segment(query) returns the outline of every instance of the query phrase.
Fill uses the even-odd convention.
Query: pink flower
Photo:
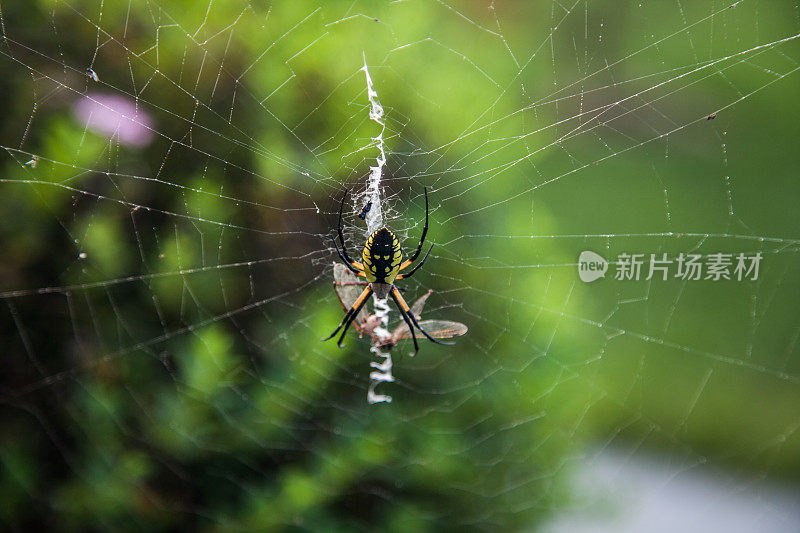
[[[86,95],[73,105],[73,112],[76,118],[90,130],[100,135],[115,138],[123,145],[138,147],[142,147],[148,144],[153,137],[152,120],[134,101],[126,96],[94,93]]]

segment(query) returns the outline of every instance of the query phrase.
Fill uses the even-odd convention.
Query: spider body
[[[440,344],[452,344],[436,340],[422,328],[395,285],[394,281],[410,277],[422,266],[430,253],[432,245],[421,261],[407,273],[401,274],[400,272],[411,265],[420,254],[428,229],[428,205],[427,188],[425,191],[426,218],[419,244],[414,253],[408,260],[403,261],[400,243],[394,234],[385,227],[377,230],[369,236],[362,252],[362,263],[354,261],[348,256],[342,229],[342,215],[346,192],[343,197],[340,207],[337,231],[341,246],[341,250],[334,237],[334,245],[340,257],[350,271],[357,275],[365,277],[369,283],[355,301],[333,333],[322,341],[328,340],[342,330],[338,343],[339,347],[343,347],[342,342],[348,328],[365,304],[369,296],[374,293],[379,300],[391,296],[410,331],[414,346],[414,353],[418,350],[417,339],[413,332],[415,327],[430,341]]]
[[[362,262],[364,269],[364,275],[369,283],[376,285],[384,285],[391,286],[398,274],[402,260],[402,254],[399,241],[391,231],[384,227],[375,231],[367,240],[362,253]],[[378,298],[386,298],[388,291],[382,294],[373,286]]]

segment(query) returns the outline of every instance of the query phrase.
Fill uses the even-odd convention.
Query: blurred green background
[[[12,529],[107,530],[530,530],[574,499],[569,473],[589,450],[609,446],[653,450],[685,465],[711,463],[751,478],[800,479],[800,357],[798,176],[800,128],[800,22],[794,2],[575,2],[433,2],[40,2],[2,2],[0,146],[0,273],[2,364],[0,394],[0,520]],[[412,250],[421,230],[423,185],[431,195],[431,259],[407,286],[407,300],[434,288],[424,317],[464,321],[471,331],[452,348],[424,342],[413,360],[406,345],[395,350],[394,382],[377,387],[394,402],[368,406],[369,342],[350,333],[346,350],[320,341],[343,316],[333,290],[330,236],[343,189],[361,192],[376,154],[362,68],[365,58],[386,115],[386,220]],[[760,275],[756,281],[579,281],[575,262],[583,249],[611,259],[622,253],[763,253]],[[94,103],[113,96],[128,102],[150,122],[145,141],[135,146],[86,126],[75,107],[87,95]],[[363,244],[364,225],[349,211],[346,223],[351,251]]]

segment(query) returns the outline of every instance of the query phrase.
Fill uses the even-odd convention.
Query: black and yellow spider
[[[355,301],[333,333],[321,340],[325,341],[334,337],[344,327],[337,342],[339,347],[343,347],[342,341],[349,327],[373,292],[381,300],[390,295],[396,304],[403,319],[411,332],[416,328],[431,341],[438,344],[454,344],[436,340],[422,328],[395,285],[394,281],[410,277],[422,266],[430,253],[433,244],[419,263],[407,273],[401,275],[400,272],[410,266],[420,254],[428,229],[428,204],[427,187],[425,189],[426,216],[421,238],[418,247],[409,259],[402,261],[402,253],[399,242],[395,235],[384,226],[371,234],[367,240],[362,253],[362,263],[352,261],[347,252],[342,229],[342,214],[347,191],[343,197],[340,207],[337,231],[341,246],[341,250],[333,237],[333,242],[339,256],[350,271],[357,275],[365,277],[368,282],[367,286]],[[414,352],[418,352],[417,335],[411,335],[414,345]]]

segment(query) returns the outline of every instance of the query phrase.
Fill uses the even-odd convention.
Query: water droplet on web
[[[79,259],[82,260],[86,259],[87,257],[87,256],[86,252],[80,252],[78,256]]]

